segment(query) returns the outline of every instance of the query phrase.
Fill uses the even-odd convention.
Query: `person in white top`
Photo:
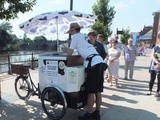
[[[102,99],[101,94],[102,91],[103,93],[103,85],[104,77],[103,79],[104,67],[104,63],[102,58],[98,53],[94,47],[94,46],[90,44],[86,41],[85,37],[81,32],[80,34],[80,29],[81,27],[77,24],[79,23],[72,23],[71,22],[69,31],[67,33],[71,34],[72,36],[70,47],[67,50],[68,55],[72,55],[72,54],[75,48],[81,56],[85,59],[88,60],[87,70],[86,84],[86,92],[88,93],[87,104],[86,109],[87,107],[87,112],[84,116],[80,116],[79,119],[80,120],[89,120],[95,118],[97,119],[95,120],[100,120],[100,115],[99,113]],[[93,106],[95,101],[96,103],[96,107],[94,112]]]
[[[112,40],[114,40],[114,38],[110,37],[108,40],[108,44],[106,45],[107,47],[107,54],[108,52],[108,48],[109,50],[112,46]],[[108,72],[108,68],[105,72],[105,78],[109,83],[109,80],[108,75],[109,77]],[[108,62],[108,53],[105,61]]]
[[[111,48],[112,40],[113,39],[115,39],[110,37],[108,40],[107,49]]]
[[[116,86],[117,88],[118,86],[118,76],[119,62],[119,58],[121,54],[121,51],[117,46],[118,43],[117,42],[115,39],[112,39],[111,46],[112,47],[108,49],[108,75],[109,81],[111,84],[112,87],[112,82],[113,76],[115,78]]]

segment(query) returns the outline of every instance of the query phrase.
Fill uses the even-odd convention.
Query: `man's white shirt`
[[[94,54],[98,54],[98,53],[92,44],[89,44],[85,38],[85,36],[81,33],[77,33],[73,35],[71,41],[70,48],[72,49],[76,49],[81,56],[85,59],[90,55]],[[93,58],[91,64],[91,66],[93,66],[104,61],[103,60],[100,56],[96,56],[94,57]]]

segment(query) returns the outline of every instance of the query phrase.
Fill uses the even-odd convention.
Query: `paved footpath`
[[[148,67],[150,63],[150,58],[148,57],[144,57],[140,56],[142,57],[137,57],[137,62],[136,60],[135,66],[134,79],[132,80],[123,80],[124,72],[124,62],[122,56],[120,59],[120,66],[119,75],[120,77],[119,82],[121,86],[120,88],[116,88],[115,86],[109,86],[109,85],[105,80],[104,86],[105,84],[103,95],[103,101],[101,111],[101,120],[160,120],[160,98],[156,98],[154,95],[150,96],[146,95],[148,89],[149,75],[148,71]],[[17,77],[14,75],[8,75],[0,74],[1,85],[2,89],[2,100],[0,100],[0,120],[49,120],[43,111],[40,100],[37,96],[33,96],[27,101],[20,100],[17,96],[14,89],[14,79]],[[67,109],[67,111],[65,115],[62,120],[77,120],[78,115],[83,115],[84,111],[85,110],[79,110]],[[34,82],[37,83],[38,81],[38,72],[38,70],[31,71]],[[153,89],[155,93],[156,90],[156,83]]]

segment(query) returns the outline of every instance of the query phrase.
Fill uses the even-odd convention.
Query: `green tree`
[[[125,45],[127,45],[128,39],[131,37],[130,30],[128,27],[127,29],[123,29],[123,33],[120,38],[121,43]]]
[[[24,33],[22,38],[20,39],[19,40],[20,43],[23,44],[27,44],[33,42],[30,38],[28,38],[26,33]]]
[[[12,40],[9,33],[12,31],[12,27],[10,23],[8,22],[4,22],[0,24],[0,48],[3,49],[5,48],[3,47],[6,47],[8,43]]]
[[[35,38],[34,36],[34,41],[37,42],[47,41],[47,39],[43,36],[36,36]]]
[[[6,50],[19,50],[19,47],[21,43],[20,39],[14,34],[11,34],[10,37],[11,37],[11,41],[8,42],[6,46]]]
[[[27,34],[25,32],[23,35],[23,40],[25,44],[27,41]]]
[[[18,46],[19,46],[21,42],[20,39],[19,40],[15,34],[12,34],[12,28],[13,28],[11,24],[8,22],[2,22],[0,25],[1,32],[0,32],[1,34],[0,38],[1,44],[0,42],[1,48],[2,49],[4,49],[5,46],[5,50],[18,50]]]
[[[12,33],[12,28],[13,28],[11,24],[8,22],[3,22],[0,24],[0,28],[5,31],[9,33]]]
[[[5,48],[3,47],[6,47],[8,43],[12,40],[10,34],[9,34],[4,30],[0,29],[0,48],[1,50]]]
[[[112,34],[111,27],[110,29],[115,13],[116,13],[114,9],[114,7],[109,6],[109,4],[110,0],[97,0],[97,4],[96,2],[93,7],[93,13],[99,18],[95,21],[97,22],[92,26],[92,29],[96,31],[99,34],[103,34],[105,38],[106,41],[109,35],[110,36]]]
[[[16,18],[18,13],[24,13],[33,9],[31,8],[36,4],[36,0],[1,0],[0,3],[0,17],[1,21],[3,19],[8,20]]]

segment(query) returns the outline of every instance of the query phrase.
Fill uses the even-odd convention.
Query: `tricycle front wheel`
[[[58,88],[52,87],[48,87],[44,89],[41,95],[41,99],[42,105],[44,111],[50,119],[54,120],[58,120],[62,118],[64,115],[66,111],[67,106],[65,97],[62,91],[61,92]]]
[[[18,76],[15,81],[15,90],[20,99],[26,100],[29,96],[31,91],[30,85],[28,81],[28,77],[26,76]]]

